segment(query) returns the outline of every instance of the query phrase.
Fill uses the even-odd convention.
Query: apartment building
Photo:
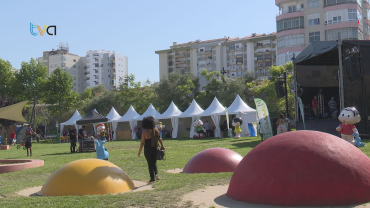
[[[314,41],[333,40],[338,40],[338,33],[340,33],[342,39],[366,40],[370,40],[369,31],[369,0],[275,0],[275,4],[279,7],[279,12],[276,17],[277,29],[277,64],[281,65],[291,60],[294,52],[297,56],[307,45]]]
[[[105,88],[109,90],[113,90],[117,88],[123,81],[126,74],[128,74],[128,58],[119,54],[114,51],[113,52],[102,50],[90,50],[86,52],[86,58],[83,75],[84,74],[83,84],[85,88],[93,87],[98,85],[103,84]]]
[[[271,65],[276,65],[276,48],[277,44],[276,37],[276,33],[270,34],[254,34],[241,38],[231,38],[227,37],[204,41],[198,40],[180,44],[175,43],[168,49],[155,51],[159,56],[159,71],[160,79],[167,78],[169,74],[174,72],[182,74],[187,73],[192,73],[200,78],[200,84],[205,86],[206,80],[201,74],[201,70],[214,71],[218,71],[228,77],[232,78],[243,77],[247,73],[254,73],[257,79],[267,79],[270,75],[268,70]]]
[[[117,53],[103,50],[90,50],[86,52],[86,56],[82,57],[75,54],[69,53],[69,47],[61,43],[57,50],[45,51],[43,53],[43,57],[38,58],[39,61],[45,64],[48,68],[49,75],[58,67],[60,67],[69,73],[73,79],[73,90],[80,93],[85,91],[85,89],[103,84],[106,89],[113,90],[117,88],[124,79],[124,77],[128,72],[128,58]]]

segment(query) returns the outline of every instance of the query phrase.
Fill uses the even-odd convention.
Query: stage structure
[[[297,93],[295,95],[295,110],[296,114],[295,119],[297,123],[297,130],[303,130],[303,125],[302,118],[310,119],[306,123],[307,130],[317,130],[333,134],[339,137],[339,133],[335,131],[335,127],[341,123],[335,118],[329,120],[330,114],[328,103],[332,96],[337,103],[338,112],[345,107],[355,107],[359,110],[362,120],[357,126],[361,134],[368,134],[368,130],[369,126],[368,117],[370,98],[370,94],[367,92],[370,87],[370,41],[352,40],[340,40],[338,41],[314,41],[303,50],[294,60],[294,84],[295,92],[297,92],[298,85],[303,89],[303,94],[300,95],[304,106],[304,115],[298,111],[298,105]],[[319,100],[319,108],[320,120],[311,120],[313,117],[311,102],[314,96],[318,96]]]

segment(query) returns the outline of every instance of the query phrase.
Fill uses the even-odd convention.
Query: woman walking
[[[287,128],[285,122],[285,118],[284,114],[280,114],[279,120],[278,118],[276,125],[277,125],[277,134],[279,134],[287,132]]]
[[[145,117],[142,122],[142,128],[146,129],[142,132],[141,138],[141,142],[138,154],[138,157],[140,157],[141,151],[144,146],[144,154],[148,164],[148,167],[150,175],[150,179],[149,183],[151,183],[155,182],[155,179],[159,181],[157,166],[156,161],[157,163],[157,151],[158,141],[161,145],[161,149],[165,149],[161,138],[158,130],[155,126],[154,117],[150,116],[149,117]]]

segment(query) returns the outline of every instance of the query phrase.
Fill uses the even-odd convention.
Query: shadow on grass
[[[66,152],[59,152],[61,153],[57,153],[47,154],[41,155],[39,156],[44,156],[59,155],[67,155],[78,154],[89,153],[93,153],[91,152],[78,152],[74,153]]]
[[[246,142],[234,143],[230,144],[238,148],[243,148],[247,147],[252,148],[256,147],[257,145],[261,143],[261,141],[244,141]]]

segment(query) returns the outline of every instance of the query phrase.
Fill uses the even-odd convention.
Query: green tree
[[[188,73],[184,74],[175,73],[171,73],[167,78],[163,77],[162,81],[156,86],[152,86],[155,88],[156,98],[155,102],[152,104],[156,106],[161,114],[166,110],[172,101],[173,101],[176,106],[182,111],[186,110],[194,98],[199,95],[199,79],[192,74]]]
[[[155,97],[154,89],[151,85],[150,80],[146,81],[142,86],[141,82],[135,82],[135,78],[134,74],[129,74],[131,75],[126,75],[124,81],[119,87],[118,96],[116,97],[116,101],[122,104],[121,105],[119,109],[119,110],[122,114],[126,112],[131,104],[139,114],[140,114],[144,113],[147,108],[148,108],[149,104],[153,102]]]
[[[270,79],[259,81],[253,81],[246,84],[246,88],[247,102],[251,107],[255,108],[255,104],[253,100],[255,98],[259,98],[263,99],[266,103],[268,107],[270,113],[278,113],[285,112],[286,108],[285,101],[285,97],[281,98],[277,97],[275,86],[275,81],[286,72],[289,74],[293,71],[293,66],[292,62],[288,62],[283,66],[271,66],[269,71],[272,77]],[[291,92],[290,84],[293,83],[293,75],[288,75],[287,78],[288,104],[291,116],[294,116],[294,93]]]
[[[55,105],[49,107],[52,115],[59,116],[59,120],[60,120],[62,112],[71,109],[71,108],[77,100],[78,93],[72,91],[73,85],[73,80],[71,76],[65,71],[58,67],[47,79],[46,88],[46,103]]]
[[[13,80],[12,87],[16,96],[21,100],[33,100],[36,95],[41,102],[45,99],[46,81],[47,83],[48,69],[44,64],[39,62],[32,58],[31,58],[30,62],[22,62],[20,72],[15,74],[15,79]]]
[[[12,86],[11,84],[14,78],[14,75],[12,71],[11,72],[12,66],[9,61],[6,61],[0,58],[0,96],[10,96],[14,99],[14,95],[10,92],[12,92]]]
[[[107,115],[111,109],[112,105],[115,109],[119,109],[120,107],[120,103],[118,102],[116,102],[118,94],[118,92],[116,91],[111,91],[105,93],[100,96],[92,98],[83,108],[83,113],[84,111],[86,115],[88,113],[95,108],[96,108],[98,112],[102,115]]]

